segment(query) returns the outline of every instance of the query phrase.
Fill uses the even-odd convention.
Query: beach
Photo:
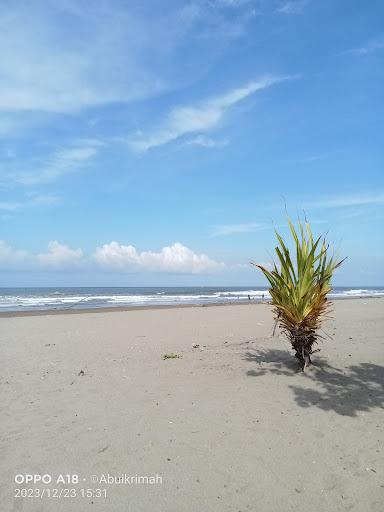
[[[159,308],[22,315],[9,314],[1,317],[1,422],[0,495],[1,511],[44,512],[48,511],[227,512],[382,511],[384,500],[384,469],[383,464],[384,298],[335,300],[331,319],[325,321],[321,351],[313,356],[314,365],[305,372],[297,372],[297,364],[283,335],[272,336],[274,321],[269,304],[256,304]],[[22,483],[25,474],[51,476],[52,482]],[[40,496],[17,497],[21,489],[39,489]],[[180,357],[163,360],[164,354],[174,354]],[[56,481],[61,474],[70,481]]]

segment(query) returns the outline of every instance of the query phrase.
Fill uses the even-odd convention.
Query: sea
[[[95,308],[171,305],[197,305],[221,303],[245,303],[251,301],[269,300],[270,296],[266,287],[51,287],[47,288],[39,287],[32,288],[0,288],[0,312],[52,310],[75,310]],[[384,297],[384,286],[382,287],[335,287],[329,295],[330,299],[355,298]]]

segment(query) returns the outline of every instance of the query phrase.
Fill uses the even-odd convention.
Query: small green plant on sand
[[[181,358],[181,355],[174,353],[165,353],[167,354],[163,354],[162,357],[163,360],[172,359]]]
[[[344,260],[337,261],[330,253],[329,246],[323,236],[314,239],[309,222],[298,222],[298,232],[294,227],[290,219],[288,219],[289,226],[293,241],[294,250],[290,250],[281,236],[275,231],[278,243],[275,249],[278,263],[273,262],[272,271],[259,264],[251,263],[261,270],[269,282],[271,287],[269,291],[275,315],[276,322],[287,336],[290,341],[301,368],[304,370],[311,362],[311,356],[314,352],[313,346],[321,336],[318,332],[331,304],[327,299],[327,295],[331,290],[331,280],[334,270],[341,265]]]

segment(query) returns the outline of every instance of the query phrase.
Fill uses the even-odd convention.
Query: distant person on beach
[[[248,293],[248,299],[250,302],[250,295]]]
[[[262,295],[262,301],[264,301],[264,292]]]

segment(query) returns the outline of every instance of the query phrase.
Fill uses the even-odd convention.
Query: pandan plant
[[[261,270],[271,285],[270,292],[276,322],[287,336],[291,344],[300,365],[303,370],[310,364],[314,345],[320,337],[319,331],[321,324],[329,309],[330,303],[327,299],[327,295],[331,290],[331,280],[334,270],[341,265],[344,260],[337,261],[330,253],[326,238],[321,236],[314,240],[309,222],[302,223],[299,219],[299,234],[295,229],[290,219],[288,219],[290,229],[293,239],[295,251],[290,250],[279,233],[275,231],[279,246],[275,248],[279,264],[273,263],[273,269],[269,270],[260,264],[251,263]]]

